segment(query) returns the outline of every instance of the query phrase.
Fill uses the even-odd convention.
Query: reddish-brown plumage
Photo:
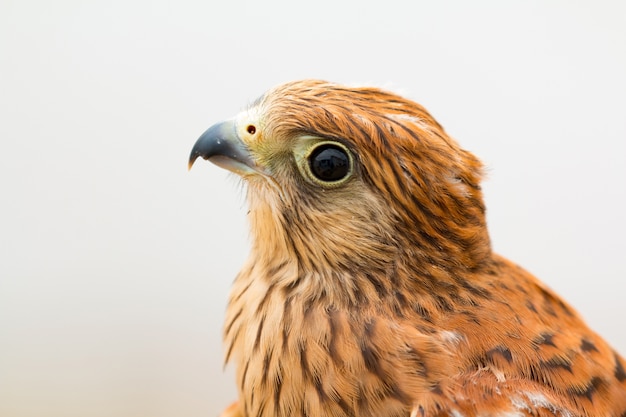
[[[491,251],[480,184],[481,162],[451,139],[423,107],[402,97],[373,88],[350,88],[320,81],[305,80],[282,85],[268,92],[235,119],[233,133],[248,167],[219,159],[218,163],[241,174],[247,181],[253,242],[250,256],[234,283],[225,324],[226,358],[236,364],[240,398],[223,416],[259,417],[532,416],[626,416],[626,374],[624,362],[596,333],[589,329],[574,310],[529,273]],[[324,142],[337,144],[336,149],[347,149],[353,160],[351,173],[335,184],[313,179],[305,166],[313,148]],[[214,158],[195,149],[192,157]],[[222,152],[218,158],[232,158]]]

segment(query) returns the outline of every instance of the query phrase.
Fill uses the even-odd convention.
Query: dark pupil
[[[313,151],[309,158],[310,167],[313,174],[319,179],[325,181],[336,181],[345,177],[349,171],[349,159],[344,150],[338,147],[331,145],[322,145]]]

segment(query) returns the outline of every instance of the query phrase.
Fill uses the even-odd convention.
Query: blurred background
[[[272,85],[310,76],[345,83],[373,84],[397,91],[425,105],[459,142],[484,160],[490,174],[484,185],[494,249],[524,266],[565,297],[622,353],[626,353],[625,315],[626,150],[626,4],[622,1],[327,1],[70,1],[0,0],[0,415],[4,417],[215,416],[236,397],[233,370],[222,366],[221,328],[230,284],[248,252],[245,200],[238,181],[210,163],[200,163],[187,173],[187,156],[196,138],[212,123],[235,114]]]

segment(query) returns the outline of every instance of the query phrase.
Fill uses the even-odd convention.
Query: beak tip
[[[197,159],[199,155],[199,154],[194,148],[191,153],[189,157],[187,168],[188,168],[188,172],[192,167]]]
[[[190,158],[188,162],[187,168],[189,172],[190,171],[194,163],[196,158]]]

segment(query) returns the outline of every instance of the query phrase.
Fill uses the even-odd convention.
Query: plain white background
[[[210,124],[235,114],[264,91],[277,83],[308,77],[389,87],[425,105],[460,143],[483,159],[490,171],[484,186],[494,249],[528,268],[571,302],[619,351],[626,354],[624,237],[626,233],[626,7],[623,1],[283,1],[15,1],[1,0],[0,13],[0,415],[8,417],[214,416],[236,396],[232,369],[222,370],[221,326],[229,287],[248,250],[245,200],[239,182],[212,164],[201,162],[187,173],[187,156],[195,140]]]

